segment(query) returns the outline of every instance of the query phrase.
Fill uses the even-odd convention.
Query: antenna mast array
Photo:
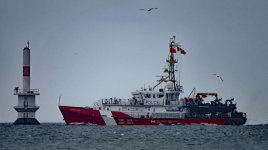
[[[169,45],[170,51],[168,59],[166,61],[168,65],[168,66],[169,67],[164,69],[164,73],[168,73],[168,75],[166,76],[162,76],[158,81],[158,83],[152,88],[154,89],[163,82],[170,82],[168,81],[172,82],[174,89],[175,90],[181,90],[181,86],[179,85],[178,84],[176,80],[175,72],[177,71],[175,68],[175,64],[179,62],[174,58],[174,53],[176,53],[176,50],[179,45],[178,43],[175,43],[175,38],[177,37],[173,36],[174,37],[170,38],[170,42]],[[173,50],[175,51],[172,51]]]

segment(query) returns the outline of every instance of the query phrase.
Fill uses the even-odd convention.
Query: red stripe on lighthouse
[[[23,76],[30,76],[30,66],[23,66]]]

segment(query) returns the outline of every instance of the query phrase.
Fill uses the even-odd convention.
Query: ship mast
[[[175,54],[177,50],[176,50],[178,46],[178,43],[175,43],[175,36],[173,36],[170,40],[169,46],[170,50],[168,59],[166,61],[168,64],[168,68],[166,68],[164,69],[164,73],[168,73],[168,76],[162,76],[158,81],[157,79],[158,83],[152,88],[154,89],[163,82],[169,82],[169,81],[173,83],[174,88],[175,92],[176,90],[180,90],[176,80],[175,73],[176,69],[175,71],[175,64],[179,62],[174,58],[174,52]]]
[[[170,50],[169,59],[166,60],[166,61],[168,64],[168,81],[171,81],[172,82],[174,86],[174,90],[177,90],[176,82],[175,73],[175,64],[179,62],[174,58],[174,52],[173,54],[172,50]],[[175,36],[173,36],[170,40],[170,49],[172,49],[172,48],[176,50],[176,46],[177,44],[175,42]],[[176,51],[175,52],[176,54]]]

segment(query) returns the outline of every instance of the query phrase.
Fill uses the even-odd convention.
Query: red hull
[[[209,124],[224,125],[226,120],[226,118],[196,118],[176,119],[162,119],[156,118],[158,119],[148,118],[134,118],[128,115],[121,112],[113,111],[111,111],[113,118],[117,125],[159,125],[163,124],[163,125],[184,124]],[[66,123],[67,124],[75,124],[79,123],[86,124],[107,125],[108,125],[105,121],[99,110],[95,110],[88,108],[75,107],[65,106],[59,106],[59,108],[63,116]]]

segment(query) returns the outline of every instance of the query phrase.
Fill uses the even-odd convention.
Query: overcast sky
[[[31,59],[31,88],[40,90],[41,95],[36,97],[36,102],[40,107],[35,116],[41,122],[62,122],[62,116],[57,108],[59,95],[63,96],[61,100],[62,105],[80,106],[89,106],[98,99],[113,97],[127,98],[131,97],[131,92],[144,86],[155,85],[156,75],[162,75],[162,69],[165,65],[168,52],[168,43],[171,36],[176,35],[178,41],[187,52],[181,59],[181,81],[184,87],[183,97],[188,95],[194,87],[200,92],[218,92],[223,99],[234,97],[238,105],[238,110],[247,113],[249,124],[268,123],[268,45],[268,0],[262,0],[142,0],[37,0],[0,0],[0,122],[12,122],[16,120],[18,114],[13,108],[17,103],[17,96],[13,95],[13,90],[16,85],[22,88],[22,50],[30,39]],[[151,12],[140,11],[139,8],[149,8],[154,7],[160,8]],[[220,82],[217,78],[210,74],[217,73],[224,77],[224,82]]]

